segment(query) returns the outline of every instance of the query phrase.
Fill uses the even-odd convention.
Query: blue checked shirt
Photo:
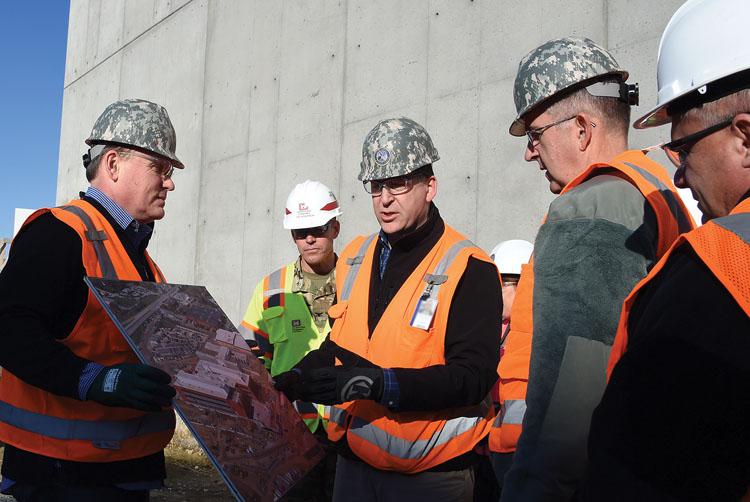
[[[398,408],[400,393],[398,382],[392,369],[383,368],[384,379],[383,392],[380,403],[392,409]],[[381,249],[379,258],[380,272],[379,270],[380,279],[382,280],[392,248],[386,234],[381,229],[379,236],[381,243]]]

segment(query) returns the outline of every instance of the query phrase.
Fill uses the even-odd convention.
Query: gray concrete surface
[[[171,282],[205,284],[234,322],[240,319],[256,282],[265,274],[295,257],[293,243],[281,226],[286,196],[294,184],[311,177],[330,185],[338,195],[344,211],[339,249],[355,234],[376,231],[368,197],[356,179],[362,140],[369,129],[383,117],[406,115],[426,125],[443,157],[435,166],[439,182],[437,204],[446,220],[488,250],[500,240],[514,238],[532,239],[552,197],[540,170],[522,160],[524,140],[508,136],[507,127],[515,115],[511,90],[519,58],[547,39],[571,34],[589,37],[607,47],[641,85],[641,113],[655,103],[655,58],[661,31],[681,0],[223,0],[71,0],[57,196],[60,204],[87,186],[80,160],[92,122],[108,103],[118,98],[135,97],[153,100],[167,107],[178,133],[178,154],[188,167],[175,175],[177,190],[168,197],[167,218],[158,223],[151,251]],[[646,146],[667,138],[667,128],[632,134],[631,146]]]

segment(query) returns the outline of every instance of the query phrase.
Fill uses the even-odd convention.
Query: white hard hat
[[[657,81],[658,93],[657,106],[635,122],[634,127],[639,129],[656,126],[671,122],[667,107],[679,98],[689,99],[693,93],[699,101],[711,101],[742,88],[733,82],[728,82],[726,78],[750,68],[750,46],[746,39],[747,22],[750,17],[750,0],[688,0],[674,14],[666,27],[660,42],[657,64]]]
[[[332,191],[325,185],[316,181],[306,180],[293,188],[286,201],[285,212],[283,227],[288,230],[317,227],[325,224],[330,220],[342,214],[337,200]]]
[[[530,242],[523,240],[507,240],[501,242],[494,247],[490,255],[501,274],[510,274],[521,275],[521,266],[529,262],[533,250],[533,246]]]

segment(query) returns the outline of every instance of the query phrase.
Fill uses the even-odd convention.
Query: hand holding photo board
[[[278,499],[323,458],[322,450],[286,397],[274,389],[270,376],[260,360],[256,358],[228,318],[204,287],[161,283],[108,280],[87,277],[85,281],[142,362],[160,368],[172,376],[172,384],[177,390],[174,406],[238,500],[261,501]]]

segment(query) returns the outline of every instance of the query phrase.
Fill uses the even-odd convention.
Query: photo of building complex
[[[244,500],[267,500],[280,497],[316,463],[321,453],[314,438],[308,431],[288,400],[273,388],[269,374],[205,288],[196,286],[88,279],[109,313],[124,332],[143,362],[160,368],[173,376],[173,386],[179,391],[174,402],[198,440]]]

